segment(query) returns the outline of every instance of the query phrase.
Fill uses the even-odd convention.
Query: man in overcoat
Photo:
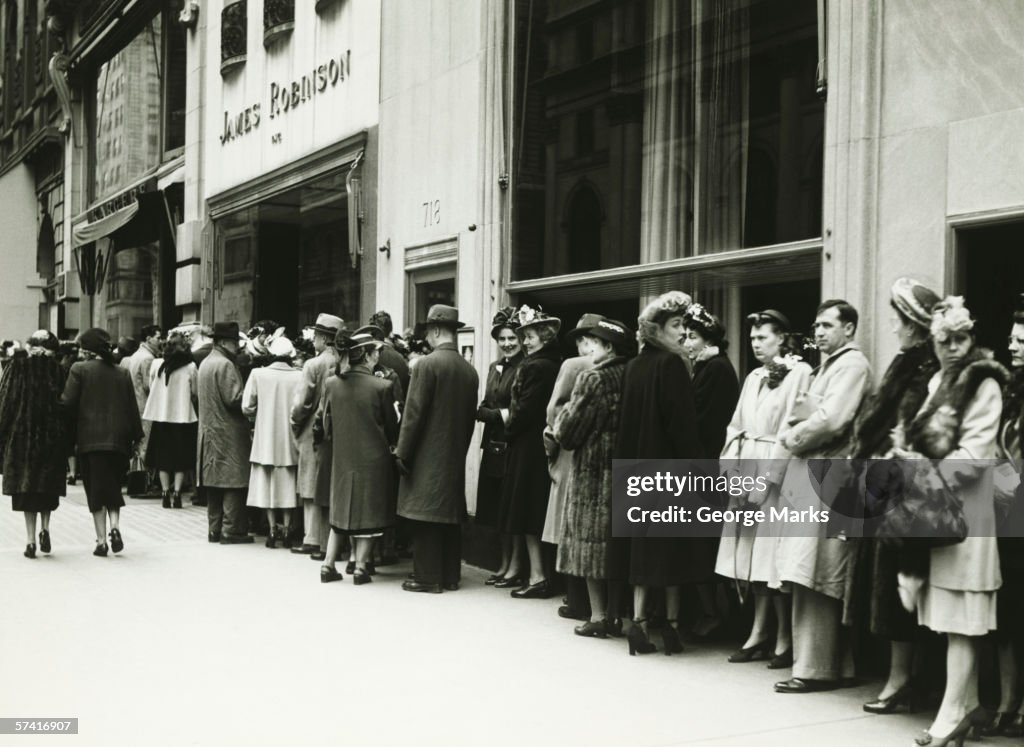
[[[781,477],[780,505],[800,510],[830,508],[822,503],[814,483],[826,485],[831,459],[847,457],[853,424],[863,399],[871,393],[871,366],[854,341],[858,320],[857,310],[843,300],[825,300],[818,308],[814,328],[816,346],[826,359],[813,373],[809,388],[789,418],[789,427],[781,432],[774,457],[782,460],[793,454]],[[818,536],[784,536],[779,539],[776,567],[778,577],[772,585],[788,584],[792,587],[793,643],[792,679],[775,684],[776,693],[802,693],[833,689],[851,672],[844,670],[840,633],[845,579],[852,545],[841,537],[828,537],[827,524],[821,524]],[[811,534],[804,525],[799,534]],[[827,498],[827,487],[821,498]]]
[[[239,347],[239,329],[236,322],[216,322],[213,328],[213,348],[201,365],[198,372],[199,426],[197,454],[197,485],[203,487],[208,503],[209,541],[225,544],[251,543],[253,539],[248,535],[245,514],[246,491],[249,481],[250,426],[241,409],[244,386],[242,376],[235,362]]]
[[[314,444],[313,428],[314,416],[323,395],[326,381],[338,364],[339,358],[332,344],[344,321],[339,317],[322,312],[317,318],[314,328],[313,347],[317,355],[303,364],[302,380],[289,418],[299,451],[297,471],[297,491],[302,504],[305,532],[301,546],[291,548],[294,554],[316,554],[326,549],[329,525],[324,514],[329,504],[329,486],[320,481],[321,488],[318,492],[318,475],[323,449]],[[325,458],[331,458],[328,449]]]
[[[449,306],[433,305],[421,327],[425,328],[424,337],[433,350],[413,367],[396,452],[397,463],[401,474],[397,514],[409,520],[414,544],[414,577],[402,584],[405,591],[437,593],[458,588],[461,568],[461,523],[466,515],[465,463],[474,428],[479,381],[476,371],[460,354],[456,345],[456,330],[465,324],[458,320],[458,309]]]

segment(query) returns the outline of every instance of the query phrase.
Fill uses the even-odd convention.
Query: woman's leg
[[[269,508],[264,510],[268,524],[268,537],[272,537],[276,535],[276,522],[275,509]]]
[[[108,517],[110,524],[111,529],[119,529],[119,519],[120,507],[114,508],[108,508],[107,511]]]
[[[1000,680],[1000,703],[998,709],[1000,713],[1012,713],[1018,706],[1022,705],[1018,685],[1018,671],[1015,648],[1012,641],[1007,640],[999,643],[998,653]]]
[[[928,732],[934,737],[940,738],[949,735],[970,710],[972,702],[977,704],[976,642],[972,637],[956,634],[948,634],[947,663],[947,676],[945,692],[938,712]]]
[[[888,678],[879,696],[879,700],[888,698],[897,692],[909,682],[911,677],[914,648],[913,643],[908,641],[891,641],[890,646],[891,655]]]
[[[665,589],[666,617],[667,621],[670,625],[678,630],[681,607],[682,595],[682,586],[667,586]]]
[[[524,536],[530,567],[529,583],[532,585],[546,580],[546,575],[543,563],[543,556],[541,548],[541,540],[539,536],[528,534]]]
[[[35,539],[37,516],[35,512],[26,511],[24,514],[27,538],[27,544],[31,544],[35,543]]]
[[[649,588],[645,585],[636,585],[634,588],[634,622],[642,621],[642,626],[646,632],[646,619],[647,603]]]
[[[105,544],[107,532],[107,510],[102,507],[96,511],[92,512],[94,523],[97,544]]]
[[[503,533],[500,537],[502,556],[501,564],[495,575],[499,577],[504,577],[509,569],[512,555],[512,536]]]
[[[326,550],[326,556],[323,565],[333,569],[340,553],[343,541],[343,536],[336,530],[332,528],[329,533]]]
[[[166,493],[171,490],[171,473],[163,470],[159,470],[158,475],[162,491]]]
[[[370,560],[374,543],[372,538],[355,537],[353,540],[354,556],[357,572],[366,572],[366,563]]]
[[[779,655],[784,654],[792,649],[792,599],[790,594],[781,593],[771,596],[776,615],[777,628],[775,654]]]
[[[521,575],[523,570],[524,541],[522,535],[509,535],[510,548],[511,548],[508,568],[505,574],[505,578],[512,578]]]
[[[184,483],[185,476],[185,472],[175,472],[173,475],[173,488],[174,492],[180,494],[182,490]]]
[[[42,511],[41,514],[41,529],[44,531],[48,531],[50,523],[51,511]]]
[[[747,639],[741,647],[745,649],[763,644],[769,637],[769,613],[772,607],[772,597],[767,593],[754,593],[754,615],[752,627]]]
[[[604,580],[587,577],[586,582],[591,608],[591,622],[599,622],[607,618],[607,585]]]

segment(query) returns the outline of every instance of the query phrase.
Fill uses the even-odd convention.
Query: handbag
[[[136,496],[145,494],[148,489],[148,472],[140,455],[134,454],[131,460],[129,470],[127,477],[127,486],[126,491],[129,496]]]
[[[481,461],[481,471],[491,477],[499,478],[504,476],[506,467],[508,443],[494,440],[488,440],[484,442],[482,447],[483,453]]]
[[[963,542],[968,534],[968,526],[963,511],[962,503],[939,470],[930,462],[925,462],[926,468],[919,467],[913,479],[906,482],[901,497],[894,495],[889,496],[890,505],[882,516],[875,533],[886,545],[903,547],[907,539],[913,539],[915,547],[939,548]]]

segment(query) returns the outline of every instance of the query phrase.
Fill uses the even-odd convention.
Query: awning
[[[171,171],[162,176],[158,177],[156,185],[158,190],[164,190],[171,185],[177,183],[184,183],[185,179],[185,167],[183,162]]]
[[[77,247],[111,235],[120,228],[124,226],[136,216],[140,209],[139,201],[135,201],[100,219],[75,226],[73,230],[73,247]]]

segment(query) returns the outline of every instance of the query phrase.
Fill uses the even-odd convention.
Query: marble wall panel
[[[952,123],[949,127],[948,136],[949,170],[947,212],[951,215],[1024,206],[1024,107],[986,116]]]

